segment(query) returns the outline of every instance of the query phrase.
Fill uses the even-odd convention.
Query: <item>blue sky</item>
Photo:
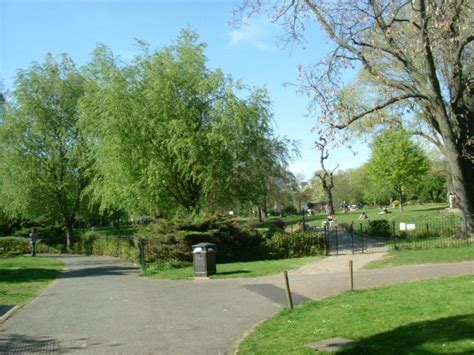
[[[180,28],[189,27],[196,31],[208,46],[206,53],[211,68],[218,68],[249,85],[267,87],[273,106],[276,133],[301,142],[302,156],[291,164],[290,169],[296,174],[302,174],[307,178],[318,168],[319,160],[317,152],[312,148],[316,136],[310,132],[316,120],[306,116],[307,99],[296,92],[293,86],[285,88],[283,83],[297,83],[297,66],[309,64],[323,56],[328,47],[326,39],[316,26],[308,31],[306,50],[296,45],[285,48],[278,42],[283,30],[262,17],[252,18],[247,25],[237,29],[228,24],[232,19],[231,11],[241,2],[229,0],[77,0],[0,0],[0,76],[6,89],[11,88],[17,69],[27,67],[34,61],[42,61],[47,53],[68,53],[78,65],[85,64],[97,43],[104,43],[125,60],[131,59],[138,51],[135,39],[145,40],[153,48],[159,48],[172,42],[178,35]],[[355,156],[342,148],[330,154],[331,166],[338,164],[345,169],[358,166],[368,158],[368,149],[359,143],[356,147],[360,154]]]

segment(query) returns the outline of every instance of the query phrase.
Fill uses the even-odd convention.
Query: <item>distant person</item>
[[[31,256],[36,256],[36,251],[37,235],[34,229],[31,229],[31,231],[29,235],[30,241],[32,248],[32,252]]]
[[[456,201],[456,196],[455,194],[451,192],[449,195],[449,201],[450,209],[453,209]]]
[[[359,218],[357,219],[362,220],[368,219],[368,215],[364,212],[362,212],[362,213],[359,217]]]

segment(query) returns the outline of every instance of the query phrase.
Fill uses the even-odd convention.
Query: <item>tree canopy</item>
[[[374,139],[372,147],[372,153],[368,164],[369,182],[372,191],[391,191],[396,194],[400,201],[400,208],[402,211],[404,196],[409,192],[413,192],[420,184],[428,173],[430,167],[430,163],[426,155],[420,145],[410,139],[405,132],[390,131],[390,129]]]
[[[104,46],[98,47],[91,62],[85,70],[88,81],[84,98],[81,103],[81,128],[87,135],[92,154],[91,184],[88,190],[91,196],[104,208],[120,208],[128,211],[162,215],[179,210],[196,212],[203,208],[212,209],[227,207],[240,203],[258,203],[267,193],[270,179],[285,169],[289,155],[286,142],[273,135],[269,100],[264,89],[247,89],[219,70],[211,70],[206,66],[205,44],[199,42],[196,33],[184,29],[174,45],[153,52],[142,43],[143,52],[129,64],[120,63],[110,50]]]
[[[29,68],[18,73],[12,95],[13,99],[7,103],[0,128],[0,205],[9,215],[30,218],[45,216],[62,223],[66,227],[68,246],[73,235],[73,225],[77,214],[81,207],[81,194],[86,185],[86,179],[84,175],[84,157],[86,153],[86,146],[77,127],[78,113],[78,102],[84,92],[84,79],[70,58],[66,55],[56,58],[49,54],[43,64],[35,63]]]

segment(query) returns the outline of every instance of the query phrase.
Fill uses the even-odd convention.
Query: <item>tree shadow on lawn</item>
[[[440,211],[444,210],[449,206],[434,206],[436,207],[424,208],[426,209],[420,208],[411,210],[408,212],[423,212],[436,211]]]
[[[377,334],[359,341],[353,345],[347,346],[337,354],[400,354],[404,353],[417,354],[433,354],[448,353],[443,348],[443,344],[447,344],[459,341],[468,340],[470,344],[469,349],[465,348],[460,352],[448,352],[451,354],[471,354],[474,350],[474,314],[464,315],[419,322],[408,324],[389,331]],[[439,351],[435,350],[431,351],[423,348],[426,343],[430,343],[436,347]]]
[[[39,268],[25,268],[23,269],[8,269],[0,270],[0,282],[13,283],[33,282],[48,281],[57,278],[61,271],[59,270]]]

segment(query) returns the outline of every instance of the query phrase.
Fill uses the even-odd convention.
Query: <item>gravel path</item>
[[[16,354],[23,353],[51,354],[59,353],[112,354],[152,353],[167,354],[220,354],[229,353],[232,347],[250,327],[267,318],[286,305],[283,278],[279,275],[249,279],[178,281],[159,281],[138,277],[138,271],[134,266],[119,259],[102,257],[61,256],[66,264],[66,271],[35,300],[24,307],[0,327],[0,353]],[[325,259],[317,264],[290,273],[290,281],[295,304],[344,292],[348,286],[347,257],[336,257],[340,259]],[[365,271],[357,271],[355,275],[355,288],[361,288],[436,277],[474,273],[474,262],[451,264],[424,265]],[[360,259],[358,264],[357,269],[365,262]]]

